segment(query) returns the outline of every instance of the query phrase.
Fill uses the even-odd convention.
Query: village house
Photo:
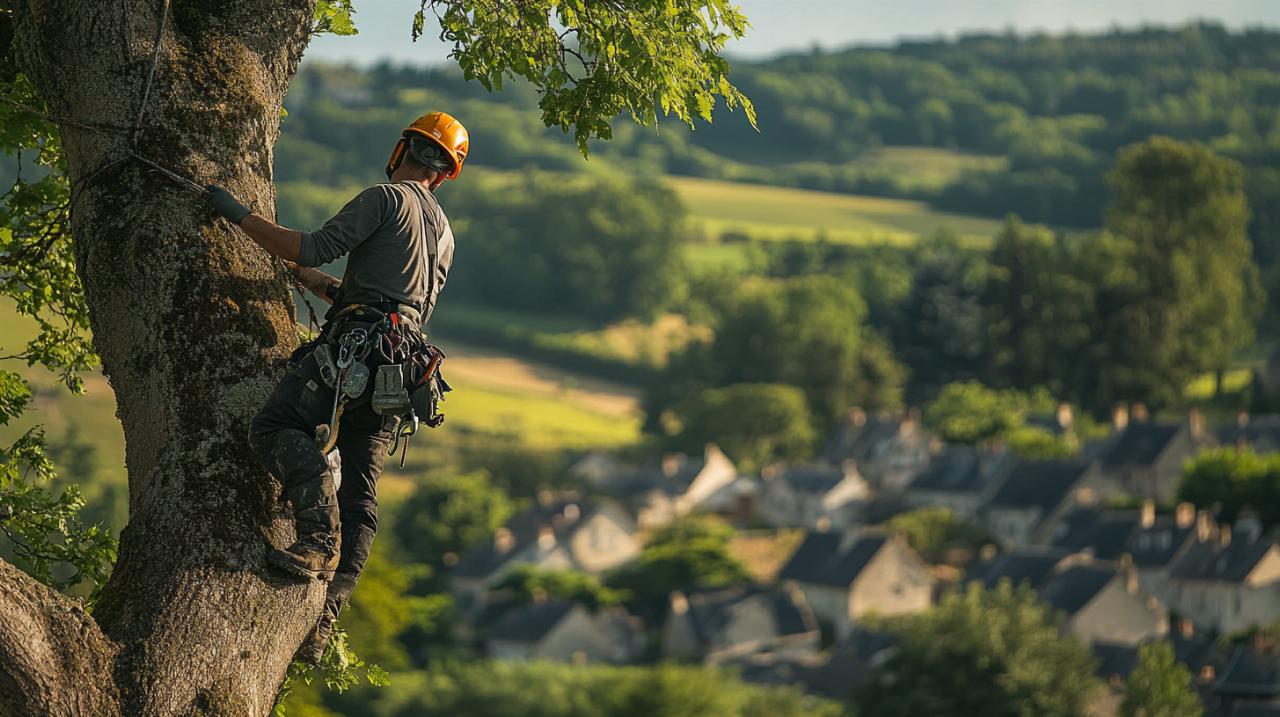
[[[1092,465],[1088,481],[1100,500],[1115,497],[1139,497],[1165,504],[1174,502],[1184,463],[1205,447],[1216,444],[1216,439],[1206,431],[1202,414],[1193,409],[1184,423],[1157,423],[1146,421],[1130,421],[1123,408],[1118,408],[1114,423],[1116,431],[1099,447],[1096,460]]]
[[[662,655],[667,659],[700,661],[709,664],[719,664],[757,653],[770,653],[795,657],[817,655],[820,638],[818,623],[801,594],[795,591],[735,588],[720,591],[686,595],[679,592],[671,594],[669,609],[662,631]]]
[[[789,466],[764,470],[762,477],[761,516],[774,525],[782,527],[801,527],[820,530],[843,529],[856,525],[862,508],[871,496],[871,490],[852,460],[838,466]]]
[[[520,661],[539,659],[583,664],[592,663],[625,664],[637,658],[643,648],[644,634],[639,621],[620,608],[606,608],[594,613],[579,603],[553,599],[509,609],[496,622],[484,628],[486,652],[499,660]]]
[[[927,609],[932,603],[934,580],[927,567],[899,536],[875,531],[810,532],[778,575],[782,583],[800,590],[819,621],[831,628],[837,637],[847,635],[859,619],[872,614],[886,616],[915,613]]]
[[[1168,631],[1168,610],[1159,600],[1141,589],[1136,574],[1126,562],[1117,563],[1095,560],[1085,555],[1074,555],[1059,563],[1040,589],[1040,595],[1049,606],[1062,614],[1064,631],[1069,632],[1086,643],[1100,641],[1131,645],[1136,645],[1148,639],[1163,637]]]
[[[1256,521],[1239,521],[1234,531],[1231,526],[1219,526],[1215,532],[1202,521],[1197,523],[1196,540],[1178,558],[1170,568],[1165,598],[1171,609],[1192,620],[1201,628],[1229,634],[1253,627],[1269,625],[1280,619],[1280,545],[1275,534],[1265,535]]]
[[[655,464],[629,469],[619,476],[602,481],[605,490],[625,503],[636,517],[637,525],[642,529],[660,528],[696,510],[707,508],[708,501],[724,493],[725,489],[736,482],[739,473],[732,462],[715,444],[708,444],[702,457],[695,458],[682,454],[668,454]]]
[[[492,539],[465,552],[448,573],[452,590],[467,602],[501,580],[514,566],[526,564],[545,569],[571,569],[598,574],[622,564],[637,556],[640,550],[636,527],[630,515],[620,504],[608,499],[584,500],[575,495],[552,496],[544,493],[536,505],[517,514],[495,533]]]
[[[975,517],[981,506],[989,500],[1001,484],[1013,462],[1011,455],[1005,450],[988,450],[966,445],[947,445],[935,455],[926,469],[911,482],[904,494],[905,503],[914,508],[927,507],[945,507],[958,516],[966,519]]]
[[[1076,505],[1090,503],[1093,498],[1092,492],[1080,486],[1089,465],[1074,461],[1056,460],[1034,461],[1021,460],[1016,462],[997,491],[980,511],[983,521],[988,529],[1004,546],[1009,547],[1046,542],[1047,535],[1058,518]]]
[[[1129,537],[1124,549],[1136,571],[1142,588],[1168,604],[1168,585],[1171,567],[1196,541],[1196,521],[1204,523],[1212,522],[1206,510],[1198,513],[1191,503],[1180,503],[1172,516],[1155,514],[1153,505],[1149,503],[1143,506],[1138,526]]]
[[[854,461],[859,472],[876,492],[899,493],[928,466],[937,444],[923,428],[917,412],[909,412],[905,415],[869,414],[861,409],[853,409],[822,451],[821,460],[831,465],[842,465],[847,461]]]

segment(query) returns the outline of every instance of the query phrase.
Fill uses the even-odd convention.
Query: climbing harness
[[[336,445],[343,410],[348,402],[361,399],[372,384],[369,401],[372,412],[394,420],[393,441],[387,453],[392,456],[399,450],[401,468],[406,460],[409,438],[417,433],[422,424],[432,428],[443,425],[444,417],[440,405],[451,388],[440,373],[445,352],[426,341],[420,332],[409,327],[396,310],[384,311],[365,304],[350,304],[333,311],[319,336],[299,351],[311,350],[322,382],[335,393],[328,423],[315,428],[316,446],[326,454]],[[371,377],[369,363],[378,366]]]

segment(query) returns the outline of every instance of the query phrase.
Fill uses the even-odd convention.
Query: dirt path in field
[[[619,417],[635,415],[639,411],[641,391],[637,388],[604,380],[577,375],[545,365],[527,362],[510,355],[468,344],[450,342],[443,345],[448,357],[444,365],[444,375],[451,381],[461,385],[469,383],[493,389],[555,397],[562,397],[579,406],[605,415]]]

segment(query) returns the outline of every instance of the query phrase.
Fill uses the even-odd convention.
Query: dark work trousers
[[[341,560],[327,592],[326,609],[334,618],[348,599],[367,560],[378,525],[376,486],[397,419],[378,415],[371,410],[369,399],[373,384],[372,377],[363,395],[347,402],[343,409],[336,446],[341,461],[341,479],[337,494],[341,526]],[[333,478],[330,465],[315,443],[315,427],[328,422],[332,411],[334,391],[323,383],[313,351],[308,351],[295,361],[272,395],[251,422],[250,441],[262,461],[281,481],[291,499],[295,487]],[[369,363],[371,376],[376,375],[377,363]]]

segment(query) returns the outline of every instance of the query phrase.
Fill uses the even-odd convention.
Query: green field
[[[834,243],[858,244],[877,243],[906,244],[944,229],[953,232],[968,246],[985,247],[1002,226],[1001,221],[936,212],[920,201],[873,197],[684,177],[669,177],[668,181],[686,204],[695,223],[707,236],[716,237],[727,232],[774,240],[812,240],[823,237]]]
[[[393,469],[394,458],[388,461],[389,472],[384,482],[392,495],[410,490],[414,476],[431,467],[428,449],[439,450],[463,442],[473,445],[495,442],[505,447],[523,446],[531,449],[572,450],[619,447],[639,442],[641,418],[637,391],[624,386],[584,377],[489,350],[449,344],[445,373],[454,389],[445,403],[446,425],[438,431],[425,431],[415,440],[408,467],[404,472]],[[33,426],[43,426],[55,461],[78,452],[94,467],[92,476],[73,476],[76,482],[86,486],[86,498],[95,508],[95,516],[121,527],[123,516],[123,488],[125,484],[124,435],[115,413],[114,396],[106,380],[96,372],[85,376],[86,395],[75,397],[57,383],[49,372],[12,360],[1,362],[0,367],[19,372],[33,387],[34,399],[17,423],[0,427],[0,445],[5,445]],[[10,303],[0,304],[0,353],[19,351],[35,332],[31,323],[16,315]],[[104,491],[114,491],[111,506],[93,505],[104,501]]]

